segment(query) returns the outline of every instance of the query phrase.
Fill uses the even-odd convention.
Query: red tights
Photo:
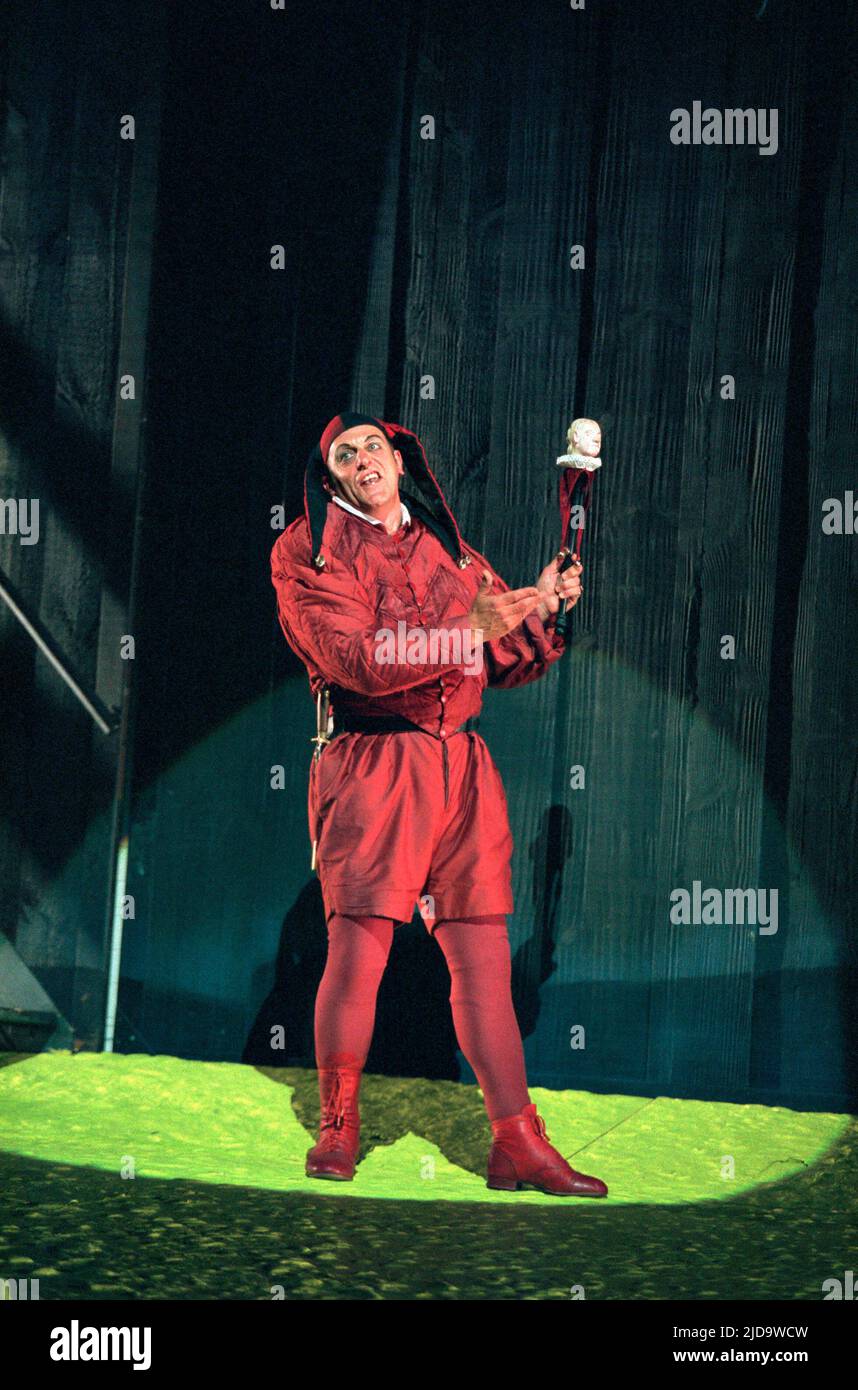
[[[511,960],[505,915],[492,915],[461,919],[438,919],[434,933],[446,959],[451,978],[450,1002],[458,1043],[478,1079],[490,1121],[518,1113],[529,1102],[522,1042],[511,998]],[[348,1065],[364,1067],[374,1028],[377,991],[388,960],[395,926],[391,918],[371,916],[351,917],[333,913],[328,922],[328,958],[315,1002],[315,1042],[317,1067]]]

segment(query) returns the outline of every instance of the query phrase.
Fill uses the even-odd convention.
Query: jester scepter
[[[557,466],[562,469],[559,481],[559,503],[561,519],[561,548],[566,556],[559,568],[559,574],[580,559],[585,521],[591,498],[594,473],[600,466],[601,428],[595,420],[585,417],[579,417],[572,421],[567,434],[568,451],[556,459]],[[557,622],[557,631],[567,639],[571,613],[566,602]]]

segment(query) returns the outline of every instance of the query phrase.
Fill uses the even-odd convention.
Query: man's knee
[[[496,985],[511,978],[511,950],[504,915],[498,915],[492,918],[474,919],[445,919],[436,929],[436,934],[453,981],[466,979],[491,981]]]

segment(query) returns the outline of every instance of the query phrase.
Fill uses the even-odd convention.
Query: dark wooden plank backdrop
[[[306,452],[329,415],[350,404],[415,427],[469,537],[513,584],[532,581],[557,542],[555,458],[575,413],[603,421],[605,463],[586,540],[586,587],[569,656],[543,683],[487,697],[480,727],[505,778],[515,838],[514,986],[533,1083],[830,1107],[855,1104],[855,537],[822,534],[821,503],[853,486],[856,433],[856,52],[845,9],[814,12],[795,0],[597,7],[381,3],[370,10],[342,0],[280,12],[218,1],[171,14],[150,359],[150,491],[147,505],[132,873],[140,914],[126,945],[120,1045],[216,1058],[311,1061],[312,998],[325,955],[318,891],[308,871],[305,792],[312,710],[304,673],[281,639],[268,574],[272,505],[297,515]],[[381,1000],[375,1065],[455,1076],[438,954],[414,923],[400,934]],[[772,938],[743,927],[671,926],[667,895],[699,879],[705,887],[778,889],[781,923]],[[673,146],[670,111],[693,104],[778,109],[779,149]],[[269,1029],[285,1024],[286,1053],[271,1054]],[[268,268],[273,244],[285,246],[286,270]],[[587,268],[570,268],[570,247],[581,243]],[[735,660],[721,659],[723,636],[736,638]],[[571,766],[585,768],[585,788],[570,788]],[[721,397],[722,376],[735,377],[735,400]],[[575,1025],[584,1025],[586,1048],[569,1047]],[[273,765],[285,767],[285,787],[270,788]]]
[[[129,49],[134,5],[128,2],[70,6],[58,0],[10,4],[2,10],[2,193],[0,207],[0,498],[39,499],[39,543],[23,547],[14,536],[0,534],[0,565],[90,687],[96,689],[100,615],[105,595],[127,599],[128,545],[111,528],[111,434],[118,386],[120,330],[133,145],[119,139],[121,115],[135,113],[145,48]],[[79,704],[5,607],[0,605],[0,784],[3,802],[0,835],[0,923],[20,954],[81,1038],[97,1044],[103,1013],[104,946],[114,754]]]

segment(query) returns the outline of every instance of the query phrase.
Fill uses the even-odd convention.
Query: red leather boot
[[[359,1145],[360,1123],[358,1096],[362,1071],[358,1067],[336,1066],[318,1069],[320,1096],[320,1137],[316,1145],[307,1152],[305,1168],[307,1176],[339,1180],[353,1180]]]
[[[488,1160],[488,1188],[513,1191],[526,1186],[532,1186],[550,1195],[592,1197],[605,1197],[609,1189],[600,1179],[576,1172],[548,1141],[544,1119],[538,1115],[535,1103],[531,1102],[517,1114],[491,1122],[493,1141]]]

